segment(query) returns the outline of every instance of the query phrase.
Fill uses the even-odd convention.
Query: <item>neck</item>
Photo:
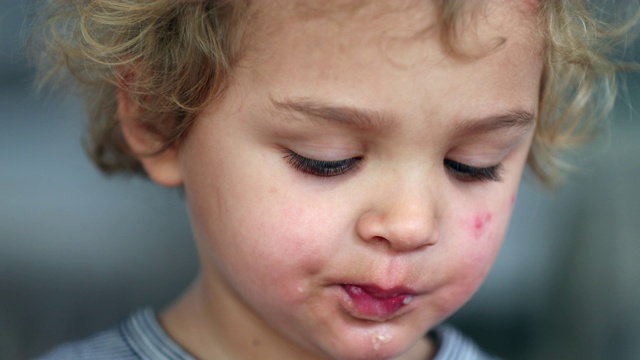
[[[244,304],[227,295],[229,291],[221,291],[215,286],[210,286],[200,276],[178,301],[160,314],[160,322],[168,334],[182,347],[197,358],[205,360],[212,359],[227,359],[231,360],[260,358],[267,359],[322,359],[311,356],[300,347],[288,341],[267,324],[256,314]]]

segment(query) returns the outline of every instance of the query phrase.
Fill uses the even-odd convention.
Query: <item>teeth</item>
[[[408,295],[406,296],[405,296],[402,302],[405,305],[407,305],[412,302],[413,298],[413,296],[412,295]]]

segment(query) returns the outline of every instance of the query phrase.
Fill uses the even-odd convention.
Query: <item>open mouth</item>
[[[349,298],[349,307],[354,316],[360,318],[375,321],[384,321],[390,318],[402,308],[412,302],[414,295],[410,290],[404,288],[382,289],[374,285],[341,284],[341,288],[345,291]]]

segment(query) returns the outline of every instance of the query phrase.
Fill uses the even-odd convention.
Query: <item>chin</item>
[[[374,344],[368,343],[370,344],[366,344],[366,348],[356,349],[352,349],[338,353],[332,354],[332,359],[343,360],[379,360],[394,359],[398,357],[404,353],[408,349],[401,349],[393,348],[386,346],[381,346],[377,350],[372,348]]]
[[[373,360],[394,359],[398,357],[409,350],[419,339],[412,342],[405,338],[404,339],[398,334],[393,334],[389,332],[372,330],[365,333],[352,336],[345,334],[342,338],[338,339],[332,348],[331,358],[342,360]]]

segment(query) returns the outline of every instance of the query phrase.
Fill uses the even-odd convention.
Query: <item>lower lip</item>
[[[385,321],[392,317],[402,308],[411,302],[413,295],[407,292],[397,291],[381,291],[373,287],[344,284],[341,287],[347,295],[349,300],[347,304],[348,310],[354,317],[366,320],[379,321]]]

